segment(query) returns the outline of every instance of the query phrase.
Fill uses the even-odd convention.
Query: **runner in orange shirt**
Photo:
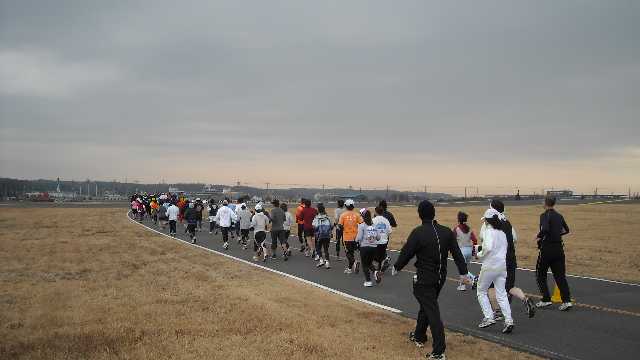
[[[345,274],[358,273],[360,262],[356,261],[354,253],[357,248],[357,244],[355,240],[358,232],[358,225],[364,221],[358,212],[354,211],[355,203],[351,198],[345,201],[346,210],[340,216],[338,224],[342,229],[343,237],[345,248],[346,256],[348,260],[348,265],[344,272]]]

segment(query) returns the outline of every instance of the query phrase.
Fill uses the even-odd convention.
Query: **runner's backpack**
[[[329,218],[325,216],[318,218],[318,225],[316,228],[316,232],[318,239],[330,239],[332,235],[331,222]]]

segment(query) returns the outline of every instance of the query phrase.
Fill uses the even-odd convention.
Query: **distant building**
[[[567,198],[572,198],[573,196],[573,191],[569,190],[547,190],[546,193],[547,196],[552,196],[560,199]]]

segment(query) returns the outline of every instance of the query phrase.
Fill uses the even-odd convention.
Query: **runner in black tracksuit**
[[[451,230],[447,227],[440,225],[434,220],[435,214],[435,207],[428,201],[422,201],[418,207],[418,212],[423,224],[414,229],[409,236],[392,270],[392,275],[403,269],[413,257],[417,259],[415,265],[417,272],[414,278],[414,294],[420,305],[415,331],[410,334],[410,339],[421,347],[427,339],[426,332],[429,326],[433,337],[433,350],[429,358],[442,359],[446,348],[444,328],[440,316],[438,301],[438,296],[446,280],[447,268],[447,257],[450,252],[460,273],[466,281],[470,281],[471,276],[468,272],[465,261]]]
[[[569,310],[572,306],[569,286],[566,277],[566,273],[565,256],[563,247],[562,236],[569,234],[569,228],[562,215],[554,210],[556,199],[548,196],[545,200],[545,211],[540,217],[540,230],[536,238],[538,244],[539,252],[536,267],[536,278],[542,297],[541,301],[535,305],[539,307],[545,307],[551,305],[549,289],[547,283],[547,272],[550,267],[556,283],[560,291],[562,300],[562,305],[558,308],[562,311]]]
[[[192,243],[196,243],[196,233],[197,221],[198,217],[197,215],[198,211],[196,210],[194,202],[190,202],[185,212],[184,216],[187,223],[187,231],[190,237]]]

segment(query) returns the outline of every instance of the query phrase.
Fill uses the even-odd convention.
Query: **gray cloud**
[[[133,152],[119,166],[128,169],[146,158],[145,152],[154,152],[172,138],[186,139],[174,151],[183,157],[194,149],[223,153],[228,159],[245,152],[313,154],[349,152],[366,161],[368,155],[382,153],[408,158],[423,154],[444,162],[498,158],[507,163],[539,163],[550,159],[566,161],[569,166],[623,152],[637,161],[640,78],[640,47],[634,35],[640,33],[640,5],[634,2],[465,2],[414,2],[362,1],[339,2],[259,1],[111,2],[63,1],[55,2],[1,1],[0,12],[0,171],[7,176],[55,176],[45,164],[55,153],[34,156],[22,165],[10,159],[18,145],[28,152],[30,143],[63,149],[72,157],[67,161],[57,160],[56,172],[97,176],[73,160],[73,149],[91,148],[96,159],[108,158],[109,150],[134,145],[143,151]],[[636,182],[639,174],[620,170]],[[121,176],[118,165],[108,170]]]

